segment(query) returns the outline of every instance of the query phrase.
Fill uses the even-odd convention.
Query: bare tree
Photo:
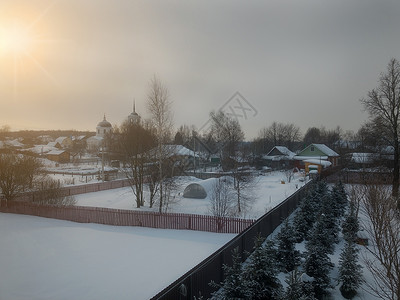
[[[369,185],[367,187],[363,203],[365,215],[368,217],[368,221],[363,225],[371,239],[370,244],[367,249],[372,257],[364,256],[365,265],[372,274],[373,283],[366,283],[374,295],[381,299],[385,299],[389,300],[400,299],[400,218],[397,208],[396,199],[390,194],[390,190],[385,186],[381,185]]]
[[[292,168],[288,168],[290,169],[285,169],[284,172],[286,178],[288,183],[292,182],[291,181],[294,177],[294,169]]]
[[[195,129],[193,125],[191,126],[184,124],[185,125],[181,125],[177,131],[174,139],[174,143],[176,144],[183,145],[187,146],[192,144],[192,133]]]
[[[322,141],[322,136],[321,131],[319,128],[315,127],[312,127],[308,128],[304,136],[303,142],[307,145],[313,143],[321,143]]]
[[[215,112],[214,111],[210,113],[211,123],[211,131],[212,139],[218,144],[218,148],[220,151],[220,157],[224,167],[229,169],[233,167],[231,163],[231,160],[236,158],[237,152],[239,149],[239,144],[244,138],[244,134],[241,127],[239,123],[236,119],[230,117],[221,111]]]
[[[285,146],[292,150],[295,143],[301,140],[301,132],[299,127],[291,123],[287,123],[273,122],[269,127],[265,127],[259,131],[259,139],[263,140],[263,147],[266,153],[274,146]]]
[[[210,205],[209,210],[212,215],[218,217],[227,217],[232,215],[234,206],[233,199],[232,191],[229,184],[225,178],[221,177],[221,178],[216,179],[210,197]]]
[[[165,175],[163,171],[163,162],[166,158],[165,152],[163,148],[163,145],[170,141],[173,127],[173,120],[171,108],[171,102],[169,99],[169,94],[168,90],[158,78],[154,76],[150,83],[150,88],[147,100],[147,107],[150,114],[153,125],[155,129],[156,142],[157,142],[156,160],[158,165],[159,177],[159,211],[162,212],[163,200],[163,179]]]
[[[251,206],[251,205],[255,199],[254,190],[256,184],[254,176],[248,171],[241,170],[240,168],[236,168],[232,170],[233,181],[233,185],[236,202],[235,209],[236,207],[236,214],[239,215],[247,212]]]
[[[0,154],[0,188],[3,195],[6,201],[14,200],[17,196],[23,192],[28,188],[33,188],[33,183],[34,177],[39,173],[40,169],[40,164],[36,158],[21,155],[11,154]]]
[[[177,187],[178,187],[173,177],[168,177],[170,178],[165,178],[163,181],[163,196],[162,194],[163,202],[163,211],[166,212],[175,204],[180,200],[176,197],[177,191]]]
[[[144,205],[144,185],[146,178],[148,178],[145,165],[149,160],[148,154],[150,149],[155,146],[154,136],[152,134],[151,130],[145,128],[139,123],[133,123],[128,121],[123,123],[118,135],[119,146],[122,154],[123,163],[123,167],[122,169],[127,177],[131,188],[136,198],[136,207],[139,208]]]
[[[59,181],[52,179],[46,175],[41,178],[37,189],[34,193],[34,202],[44,205],[65,206],[72,206],[76,204],[76,201],[74,197],[69,195],[66,195],[61,188]]]
[[[400,63],[394,58],[389,61],[386,72],[381,74],[378,83],[378,87],[368,92],[367,98],[362,99],[361,102],[366,110],[368,111],[370,118],[375,127],[379,128],[380,133],[394,149],[393,173],[392,190],[392,194],[394,197],[398,197],[399,189],[399,160],[400,156],[399,147],[400,106]]]
[[[355,211],[355,216],[358,217],[359,215],[360,207],[363,199],[364,199],[366,191],[368,186],[359,184],[361,185],[352,184],[354,185],[350,185],[348,190],[347,193],[349,197],[349,201],[354,205]]]
[[[8,125],[4,125],[0,127],[0,140],[4,140],[9,133],[10,131],[10,126]]]

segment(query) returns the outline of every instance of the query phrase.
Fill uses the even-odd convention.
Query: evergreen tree
[[[338,213],[337,215],[337,210],[335,210],[335,205],[334,200],[331,196],[327,194],[321,198],[321,205],[320,216],[318,220],[321,224],[317,226],[323,226],[324,231],[326,231],[326,235],[325,240],[330,243],[330,249],[329,253],[333,253],[334,247],[334,243],[338,243],[339,239],[338,237],[340,229],[339,225],[340,221]]]
[[[285,281],[288,285],[284,295],[284,299],[287,300],[314,300],[316,299],[314,295],[313,289],[310,283],[308,282],[303,282],[301,276],[302,274],[296,269],[290,273],[289,274],[286,278]]]
[[[310,237],[306,244],[309,248],[316,247],[322,249],[324,253],[330,254],[334,254],[334,246],[335,240],[332,236],[331,229],[329,226],[331,226],[331,222],[329,218],[325,214],[321,214],[317,221],[315,223],[313,227],[310,231]]]
[[[299,243],[306,239],[308,235],[309,231],[313,226],[318,210],[318,206],[315,200],[316,199],[315,195],[310,194],[305,196],[299,206],[299,210],[295,214],[293,222],[295,231],[296,242]]]
[[[250,290],[248,284],[243,275],[243,269],[241,261],[241,257],[238,248],[235,248],[232,253],[232,266],[225,265],[223,266],[225,278],[225,280],[220,284],[212,282],[209,284],[212,286],[219,289],[212,294],[214,299],[222,300],[237,299],[251,299]]]
[[[342,232],[345,240],[349,242],[355,242],[357,238],[357,234],[359,230],[360,224],[359,226],[359,221],[356,215],[355,210],[355,206],[353,202],[351,202],[349,211],[342,226]]]
[[[351,299],[357,294],[357,290],[360,286],[363,280],[362,277],[362,267],[358,263],[358,249],[353,241],[346,241],[342,252],[340,256],[339,265],[339,283],[342,283],[340,290],[343,296],[347,299]]]
[[[306,244],[306,258],[304,266],[307,275],[314,278],[312,284],[314,288],[315,296],[319,299],[327,293],[327,289],[331,287],[330,282],[330,272],[333,266],[327,253],[332,251],[331,245],[331,241],[327,237],[328,235],[321,219],[325,219],[322,217],[315,225],[310,236],[310,240]]]
[[[249,291],[251,295],[251,299],[259,300],[264,299],[280,299],[282,288],[281,284],[276,276],[278,271],[275,255],[275,251],[273,242],[267,241],[265,246],[261,246],[263,241],[261,238],[256,238],[254,250],[248,260],[244,270],[244,276],[249,288]]]
[[[294,234],[294,230],[291,224],[286,219],[281,228],[280,232],[276,235],[277,247],[277,257],[278,261],[281,271],[288,272],[292,271],[296,266],[300,265],[300,255],[299,251],[297,251],[295,247],[296,239]]]
[[[345,191],[343,184],[340,182],[333,186],[330,193],[332,209],[334,211],[334,215],[338,218],[340,218],[344,215],[347,205],[348,201],[347,198],[347,194]]]
[[[311,228],[312,228],[317,217],[321,212],[321,199],[327,195],[328,191],[327,185],[324,181],[320,181],[313,185],[310,193],[304,197],[302,201],[299,206],[299,209],[294,217],[293,224],[296,238],[296,242],[299,243],[304,240],[308,240]]]
[[[321,180],[316,183],[316,187],[313,192],[312,195],[316,200],[317,201],[322,197],[326,195],[328,192],[328,187],[326,182],[322,180]]]
[[[334,186],[338,189],[337,190],[339,197],[338,201],[341,205],[342,211],[342,216],[348,204],[348,196],[344,186],[342,182],[340,180],[339,183],[336,185]]]

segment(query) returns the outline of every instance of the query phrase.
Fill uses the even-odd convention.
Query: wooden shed
[[[70,153],[64,150],[52,150],[46,154],[47,159],[61,163],[65,163],[70,162]]]

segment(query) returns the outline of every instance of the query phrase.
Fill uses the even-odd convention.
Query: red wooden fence
[[[72,206],[65,207],[49,206],[17,201],[9,201],[7,204],[3,201],[0,206],[0,212],[22,214],[77,222],[82,223],[95,223],[107,225],[122,226],[136,226],[165,229],[171,229],[192,230],[222,233],[240,233],[255,222],[255,220],[197,215],[174,213],[162,213],[137,211],[105,208]]]
[[[128,179],[122,179],[118,180],[102,182],[86,184],[71,186],[61,187],[60,189],[64,196],[70,196],[87,193],[94,192],[125,187],[130,186]],[[17,200],[22,201],[28,201],[26,202],[34,201],[34,193],[28,192],[22,195],[18,196]]]

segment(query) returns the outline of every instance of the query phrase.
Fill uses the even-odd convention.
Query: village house
[[[73,143],[71,138],[69,137],[58,137],[55,141],[55,142],[60,144],[63,149],[64,149],[72,147],[72,145]]]
[[[46,154],[46,158],[53,161],[61,163],[66,163],[70,162],[70,154],[68,151],[62,150],[53,150],[51,151],[50,151]]]
[[[298,153],[294,158],[296,167],[300,169],[305,169],[306,173],[308,173],[311,171],[320,173],[324,169],[330,167],[335,167],[339,165],[339,154],[334,151],[327,146],[323,144],[311,144]]]
[[[294,158],[296,155],[294,152],[290,151],[287,147],[281,146],[274,146],[267,154],[262,157],[266,162],[267,166],[274,169],[284,169],[294,167]]]

